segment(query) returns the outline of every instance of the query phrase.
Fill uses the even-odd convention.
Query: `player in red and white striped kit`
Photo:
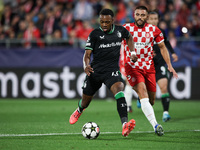
[[[148,15],[148,9],[144,6],[139,6],[135,9],[135,13],[134,15],[135,19],[135,23],[128,23],[123,26],[132,34],[135,45],[135,52],[130,52],[125,40],[124,51],[125,70],[127,79],[129,83],[137,93],[140,99],[141,105],[142,110],[145,115],[153,127],[155,131],[158,135],[163,135],[164,133],[163,129],[161,125],[157,123],[152,105],[155,103],[156,88],[155,69],[153,59],[153,48],[154,40],[158,45],[162,55],[165,61],[168,66],[168,70],[173,73],[173,77],[177,78],[178,76],[176,72],[172,66],[171,63],[168,51],[164,43],[164,38],[162,33],[159,28],[153,25],[146,23]],[[136,63],[131,60],[135,58],[135,53],[138,58]]]

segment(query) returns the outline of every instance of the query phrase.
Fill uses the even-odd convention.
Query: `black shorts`
[[[115,83],[118,82],[123,82],[124,84],[124,80],[122,78],[120,71],[114,71],[112,72],[108,72],[103,74],[93,73],[89,76],[86,76],[82,89],[83,89],[83,93],[90,96],[93,96],[96,92],[102,85],[103,82],[107,87],[110,91],[111,86]]]
[[[156,82],[160,79],[164,78],[168,78],[169,74],[169,73],[165,65],[165,63],[157,63],[159,64],[155,65],[156,75]]]

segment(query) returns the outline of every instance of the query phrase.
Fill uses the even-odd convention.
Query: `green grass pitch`
[[[22,100],[16,99],[0,99],[0,150],[73,150],[77,149],[94,150],[103,149],[101,150],[132,149],[136,150],[157,149],[183,150],[188,149],[195,150],[200,149],[200,101],[189,100],[185,101],[171,100],[170,110],[170,114],[172,118],[169,122],[163,123],[162,120],[162,108],[161,101],[157,100],[154,106],[154,110],[156,115],[157,120],[163,127],[165,131],[164,136],[160,137],[155,134],[152,127],[145,117],[142,111],[136,107],[136,101],[133,101],[133,113],[129,114],[129,120],[132,118],[136,120],[136,127],[126,139],[121,134],[122,127],[116,108],[116,104],[115,100],[106,101],[104,100],[93,100],[90,105],[84,112],[77,123],[73,125],[69,125],[69,118],[71,114],[77,107],[78,100],[66,100],[26,99]],[[98,138],[94,140],[89,140],[84,138],[81,133],[82,126],[89,121],[96,122],[100,127],[101,132]]]

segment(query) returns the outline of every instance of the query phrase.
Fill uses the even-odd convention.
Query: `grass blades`
[[[26,99],[21,100],[19,99],[0,99],[0,150],[7,150],[54,150],[89,149],[93,150],[100,149],[104,150],[111,149],[115,150],[128,148],[131,149],[182,149],[180,150],[189,149],[200,149],[200,108],[199,110],[200,101],[194,101],[190,100],[186,101],[181,101],[171,100],[170,109],[170,114],[172,118],[169,122],[163,123],[162,120],[162,108],[161,101],[157,100],[154,106],[154,110],[156,115],[157,120],[163,127],[165,131],[164,136],[160,137],[154,134],[152,127],[145,117],[141,109],[136,108],[136,100],[132,103],[133,109],[133,113],[129,114],[129,120],[132,118],[136,120],[136,127],[126,139],[121,134],[122,126],[116,108],[116,101],[112,100],[108,101],[104,100],[98,100],[94,99],[88,108],[84,112],[77,123],[73,125],[69,125],[69,118],[71,114],[77,107],[78,100],[66,100]],[[100,127],[101,132],[98,138],[94,140],[85,139],[81,134],[81,128],[88,121],[96,122]]]

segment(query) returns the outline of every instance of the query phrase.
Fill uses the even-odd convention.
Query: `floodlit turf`
[[[0,150],[71,150],[78,149],[93,150],[100,149],[107,150],[114,149],[112,150],[121,149],[129,150],[136,149],[162,149],[178,150],[189,149],[193,150],[200,149],[200,101],[171,101],[170,110],[170,114],[172,118],[169,122],[165,123],[162,122],[162,109],[161,102],[158,100],[155,104],[154,108],[158,123],[161,123],[165,131],[165,135],[161,137],[154,134],[152,127],[143,114],[141,110],[136,107],[136,101],[133,101],[133,113],[129,115],[129,120],[132,118],[136,120],[136,127],[127,138],[121,136],[121,131],[122,127],[116,109],[116,102],[113,100],[109,101],[99,100],[93,100],[89,107],[84,112],[78,122],[74,125],[70,125],[68,120],[72,112],[76,109],[78,100],[47,100],[41,99],[29,100],[27,99],[23,100],[15,99],[11,100],[7,99],[8,100],[0,99]],[[100,127],[100,136],[94,140],[85,139],[81,134],[81,128],[88,121],[96,122]]]

